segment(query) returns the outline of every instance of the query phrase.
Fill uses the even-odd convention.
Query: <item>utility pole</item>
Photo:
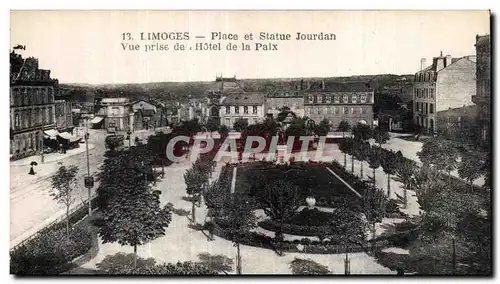
[[[350,273],[350,261],[348,257],[348,247],[346,244],[346,253],[344,262],[345,264],[345,275],[349,275]]]
[[[86,118],[86,131],[84,135],[85,142],[86,146],[86,150],[87,168],[87,175],[84,180],[85,187],[87,187],[88,191],[88,215],[90,216],[92,215],[91,194],[91,189],[93,188],[94,184],[94,180],[92,176],[90,174],[89,153],[88,140],[89,136],[88,129],[88,115]]]

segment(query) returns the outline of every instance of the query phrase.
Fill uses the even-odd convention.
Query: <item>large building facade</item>
[[[10,119],[11,139],[10,150],[11,158],[19,158],[32,155],[43,151],[43,146],[44,132],[54,129],[56,124],[54,97],[58,87],[58,80],[50,78],[50,70],[39,69],[38,63],[38,59],[32,57],[24,58],[20,55],[13,52],[10,55]]]
[[[454,109],[467,107],[473,104],[472,97],[476,90],[476,83],[475,76],[476,68],[475,57],[468,56],[459,58],[452,58],[450,55],[444,56],[442,54],[438,57],[434,57],[431,65],[426,67],[426,59],[421,59],[421,70],[415,74],[413,93],[413,121],[415,125],[422,128],[424,132],[428,133],[443,132],[448,125],[449,114],[447,112]]]
[[[62,131],[64,131],[73,127],[74,127],[72,110],[73,106],[72,102],[62,99],[57,99],[54,101],[55,107],[55,118],[56,126],[57,130]]]
[[[479,124],[479,135],[483,142],[488,141],[491,137],[491,48],[490,35],[478,36],[476,38],[476,93],[472,98],[473,101],[479,108],[477,120]]]
[[[219,114],[221,125],[224,125],[230,129],[232,129],[236,121],[240,119],[244,119],[250,124],[255,124],[261,122],[265,116],[265,95],[261,93],[239,92],[241,93],[231,93],[224,96],[221,100]]]
[[[373,115],[374,93],[370,87],[363,83],[339,83],[326,86],[323,83],[319,90],[310,89],[304,91],[304,100],[305,116],[315,121],[316,124],[325,119],[330,123],[332,129],[336,129],[341,121],[345,120],[351,125],[355,125],[359,123],[373,124]]]
[[[100,124],[103,119],[102,127],[107,130],[111,132],[122,131],[134,131],[134,116],[135,116],[132,105],[128,98],[102,98],[96,102],[95,108],[96,112],[96,117],[90,122],[93,124]]]
[[[286,108],[297,116],[302,118],[304,115],[304,97],[297,91],[292,92],[284,91],[279,92],[272,92],[267,94],[266,101],[266,115],[276,118],[283,108]]]

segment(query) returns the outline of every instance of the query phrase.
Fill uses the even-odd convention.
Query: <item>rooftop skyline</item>
[[[24,44],[27,49],[20,52],[24,57],[38,57],[40,69],[51,69],[51,77],[56,78],[62,83],[114,84],[129,83],[192,81],[213,81],[216,75],[230,77],[259,79],[265,78],[332,77],[383,74],[412,74],[420,70],[420,58],[426,58],[429,63],[442,52],[455,58],[475,54],[476,35],[490,34],[490,20],[488,11],[254,11],[12,11],[11,16],[11,47]],[[122,33],[130,32],[141,46],[146,43],[139,40],[140,32],[171,32],[190,32],[192,39],[183,43],[191,45],[199,41],[193,36],[210,36],[211,32],[238,33],[239,39],[232,42],[240,46],[245,33],[253,33],[255,40],[260,32],[277,33],[290,33],[293,39],[297,33],[332,33],[337,36],[335,41],[278,41],[278,51],[158,51],[154,52],[134,51],[122,51]]]

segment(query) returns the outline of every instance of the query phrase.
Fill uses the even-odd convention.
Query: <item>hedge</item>
[[[308,238],[304,238],[300,240],[288,241],[284,241],[279,244],[275,242],[274,238],[254,232],[250,232],[244,239],[240,241],[240,244],[274,250],[279,247],[286,252],[293,252],[298,253],[303,252],[315,254],[337,254],[346,252],[346,247],[342,245],[338,245],[334,243],[325,241],[321,242],[317,241],[312,241]],[[359,252],[365,252],[371,250],[372,242],[366,242],[361,245],[353,246],[349,247],[348,251],[352,253]],[[225,239],[231,240],[224,231],[224,229],[216,224],[213,233],[218,236]],[[385,240],[376,241],[376,248],[382,248],[389,246],[389,241]],[[301,245],[303,246],[303,250],[299,250],[296,246]]]
[[[34,238],[22,244],[10,252],[10,273],[16,275],[56,275],[66,271],[73,267],[72,260],[85,254],[97,243],[97,232],[95,228],[87,222],[81,222],[71,228],[69,242],[68,242],[64,225],[53,226],[49,229],[44,230]]]
[[[320,226],[305,226],[290,224],[283,224],[283,233],[286,234],[302,236],[324,236],[330,232],[324,227]],[[276,223],[270,220],[265,220],[258,223],[258,225],[264,229],[275,232],[279,228],[279,224]]]

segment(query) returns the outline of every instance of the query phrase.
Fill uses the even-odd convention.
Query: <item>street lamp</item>
[[[94,180],[92,176],[89,175],[84,178],[84,182],[85,186],[88,190],[88,215],[91,216],[92,214],[91,196],[91,188],[93,188],[94,184]]]

